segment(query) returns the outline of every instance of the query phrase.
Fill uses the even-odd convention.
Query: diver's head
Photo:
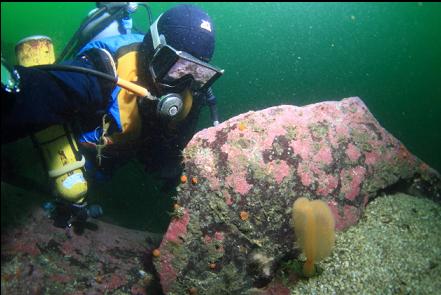
[[[151,26],[144,38],[142,47],[145,61],[144,67],[154,86],[157,96],[161,98],[157,105],[157,112],[161,117],[180,121],[186,117],[191,108],[194,93],[206,91],[224,71],[208,63],[213,56],[215,45],[215,30],[210,16],[204,11],[194,5],[182,4],[174,7],[161,14]]]
[[[143,41],[143,48],[146,54],[147,63],[145,65],[148,69],[149,74],[162,93],[176,92],[180,92],[184,89],[193,88],[192,90],[200,90],[208,87],[222,74],[222,70],[208,64],[213,55],[215,46],[215,30],[210,16],[204,11],[194,5],[182,4],[170,9],[158,17],[158,18],[151,26]]]
[[[204,11],[194,5],[184,4],[180,4],[168,10],[159,16],[148,32],[143,40],[150,60],[153,55],[155,49],[154,45],[158,46],[158,44],[153,44],[152,36],[156,27],[159,34],[160,38],[164,38],[167,45],[171,46],[177,50],[184,51],[193,56],[206,62],[210,61],[213,55],[215,46],[215,28],[209,15]]]

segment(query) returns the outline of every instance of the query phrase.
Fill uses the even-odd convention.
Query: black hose
[[[117,80],[118,82],[118,77],[98,71],[82,67],[67,65],[39,65],[35,66],[32,66],[32,68],[43,69],[41,70],[58,71],[77,72],[79,73],[88,74],[104,79],[108,80],[116,84]]]
[[[96,25],[92,30],[96,30],[98,31],[103,29],[116,19],[121,18],[126,11],[125,6],[128,4],[114,3],[107,3],[98,8],[98,10],[84,20],[80,27],[69,41],[56,61],[58,63],[70,57],[73,53],[92,39],[95,36],[90,36],[90,38],[85,40],[80,36],[82,31],[89,25],[100,17],[106,12],[110,14],[110,17],[106,18],[104,22]],[[146,10],[148,15],[149,22],[149,26],[153,23],[152,14],[149,5],[140,2],[139,6],[143,6]],[[111,10],[118,10],[115,12],[111,13]]]
[[[211,119],[214,125],[215,124],[219,123],[219,117],[217,107],[217,100],[215,96],[211,87],[209,87],[206,91],[205,95],[207,96],[205,98],[210,110],[211,118]]]
[[[56,63],[60,62],[71,57],[74,52],[78,50],[91,40],[98,32],[102,30],[110,24],[115,20],[121,18],[124,14],[126,10],[125,5],[127,4],[117,4],[113,5],[109,4],[101,7],[84,21],[66,46],[61,54],[57,60]],[[98,23],[93,25],[93,26],[90,30],[93,34],[86,39],[81,35],[84,29],[92,23],[102,17],[106,12],[109,13],[109,16],[105,18]],[[111,12],[112,9],[116,12]]]
[[[142,6],[147,10],[147,11],[149,22],[149,26],[151,26],[153,22],[152,15],[151,11],[150,6],[144,3],[140,3],[137,5]]]
[[[219,122],[219,117],[218,113],[217,106],[216,104],[211,104],[213,105],[209,105],[210,113],[212,122],[214,123],[212,124],[216,124],[215,122],[219,123],[220,121]]]

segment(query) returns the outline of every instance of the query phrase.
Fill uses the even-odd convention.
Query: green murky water
[[[213,63],[225,69],[225,74],[213,87],[218,98],[220,115],[224,120],[240,113],[281,104],[303,105],[326,100],[337,100],[350,96],[360,96],[383,126],[398,138],[415,154],[441,172],[441,133],[439,129],[441,122],[441,3],[243,3],[197,3],[213,17],[217,32],[216,50]],[[83,19],[96,3],[1,3],[1,42],[2,54],[10,63],[15,63],[14,46],[17,41],[31,35],[46,35],[52,38],[58,55]],[[109,202],[119,202],[119,208],[130,210],[149,195],[151,200],[146,206],[154,207],[163,202],[160,198],[161,193],[152,181],[145,180],[142,171],[132,167],[129,173],[122,173],[121,180],[137,188],[130,200],[121,200],[117,195],[126,193],[117,186],[105,188]],[[176,3],[150,3],[154,18]],[[146,13],[141,8],[135,17],[135,25],[143,30],[147,29]],[[199,128],[206,128],[209,124],[208,109],[203,115]],[[140,222],[136,220],[124,223],[135,228]],[[140,189],[137,184],[145,182]],[[133,215],[142,215],[141,210]]]

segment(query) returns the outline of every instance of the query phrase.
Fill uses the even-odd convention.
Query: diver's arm
[[[106,102],[102,94],[102,90],[99,82],[97,78],[87,75],[77,73],[65,72],[54,72],[33,68],[18,67],[16,67],[21,79],[19,92],[8,96],[8,108],[7,112],[2,112],[2,143],[13,141],[26,136],[32,133],[46,128],[54,124],[63,124],[70,121],[79,113],[88,113],[93,112],[102,107]],[[91,68],[95,68],[90,61],[78,59],[71,62],[68,64]]]

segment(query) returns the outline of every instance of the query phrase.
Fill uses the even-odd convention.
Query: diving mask
[[[156,82],[163,88],[170,92],[170,90],[177,92],[183,91],[184,88],[189,88],[194,91],[199,91],[207,89],[223,74],[224,70],[220,69],[201,60],[183,51],[180,51],[167,44],[166,37],[158,32],[158,22],[162,15],[161,14],[158,18],[150,27],[151,34],[153,43],[154,53],[149,66],[150,73]]]
[[[172,47],[168,45],[161,45],[156,50],[150,64],[149,69],[154,79],[158,84],[167,88],[174,88],[184,84],[184,85],[190,85],[191,90],[198,91],[207,89],[222,75],[224,71],[216,67],[202,61],[185,52],[176,50]]]

